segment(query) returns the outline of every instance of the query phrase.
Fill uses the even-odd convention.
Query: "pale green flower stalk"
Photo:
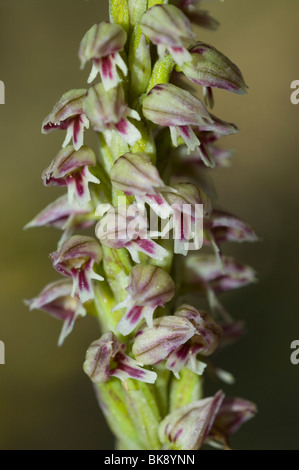
[[[43,134],[58,129],[66,130],[66,137],[60,150],[42,176],[45,185],[65,186],[68,192],[42,211],[28,226],[53,226],[63,230],[57,249],[50,255],[54,269],[64,277],[47,286],[38,296],[28,302],[30,309],[42,309],[64,322],[58,344],[68,336],[79,318],[90,314],[98,319],[101,331],[87,350],[83,369],[93,382],[100,406],[116,439],[118,449],[137,450],[155,449],[198,450],[204,443],[229,449],[228,437],[256,412],[255,404],[239,398],[227,398],[220,389],[211,397],[204,397],[203,377],[210,375],[230,383],[234,380],[231,374],[218,368],[208,357],[243,335],[243,324],[234,322],[216,295],[249,284],[255,280],[255,273],[251,268],[222,253],[222,242],[256,241],[256,236],[249,226],[231,214],[217,209],[207,176],[208,168],[228,166],[231,153],[214,145],[221,137],[237,132],[237,127],[214,116],[208,109],[213,107],[213,87],[241,94],[247,89],[240,70],[221,52],[197,39],[201,27],[216,29],[217,23],[202,7],[201,0],[109,0],[110,22],[101,22],[92,26],[82,39],[79,50],[80,67],[91,66],[88,89],[73,89],[64,93],[42,124]],[[98,135],[98,148],[96,152],[84,144],[84,131],[89,128]],[[202,310],[200,296],[206,297],[209,313]],[[205,105],[194,93],[202,88]],[[172,237],[157,236],[167,232],[167,226],[171,229]],[[190,304],[194,294],[200,298],[195,305]],[[153,220],[157,222],[154,231],[148,222]],[[194,92],[189,91],[188,79],[192,82]]]

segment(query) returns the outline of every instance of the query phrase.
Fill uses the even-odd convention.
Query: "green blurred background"
[[[91,25],[107,17],[108,0],[0,0],[0,78],[6,84],[6,104],[0,107],[1,194],[1,298],[0,339],[6,343],[6,365],[0,366],[0,449],[113,449],[113,440],[97,406],[90,383],[81,370],[86,349],[90,342],[99,336],[97,325],[91,318],[81,322],[61,349],[56,347],[60,324],[41,312],[29,312],[21,300],[37,294],[46,283],[57,278],[46,255],[55,249],[58,233],[53,229],[39,229],[23,232],[22,227],[59,193],[53,189],[45,189],[39,179],[41,171],[47,166],[61,144],[63,136],[58,132],[46,137],[40,134],[41,121],[62,93],[70,88],[86,87],[87,71],[80,73],[77,54],[80,39]],[[219,355],[218,364],[234,373],[238,380],[234,386],[223,386],[228,394],[246,397],[258,403],[259,414],[231,440],[235,449],[299,449],[299,367],[290,363],[290,342],[299,338],[298,286],[298,179],[299,161],[298,138],[299,107],[290,104],[290,82],[299,78],[298,35],[299,2],[295,0],[227,0],[206,5],[221,23],[221,29],[215,33],[202,30],[201,39],[214,45],[239,65],[250,88],[248,96],[241,97],[219,91],[216,95],[215,114],[239,125],[241,132],[223,143],[236,149],[232,168],[215,171],[213,176],[221,205],[242,217],[253,225],[263,241],[255,245],[230,247],[228,251],[258,269],[260,283],[226,296],[226,306],[235,317],[246,320],[249,332],[245,339]]]

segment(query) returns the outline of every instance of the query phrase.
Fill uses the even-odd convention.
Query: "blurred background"
[[[88,344],[99,336],[97,325],[91,318],[81,322],[60,350],[56,346],[61,325],[42,312],[29,312],[22,299],[34,297],[45,285],[56,278],[47,255],[56,248],[58,233],[53,229],[39,229],[23,232],[22,228],[32,217],[57,196],[57,190],[43,188],[40,175],[56,153],[62,141],[62,134],[58,132],[46,137],[40,134],[41,123],[61,94],[68,89],[86,87],[87,70],[80,72],[77,56],[78,45],[83,35],[94,23],[107,18],[108,0],[0,0],[0,78],[6,85],[6,104],[0,106],[1,212],[1,297],[0,338],[6,344],[6,365],[0,366],[0,449],[113,449],[113,440],[97,406],[90,382],[82,371],[82,364]],[[218,364],[238,377],[236,385],[223,387],[227,394],[244,397],[257,403],[259,410],[257,417],[242,428],[231,440],[234,449],[299,449],[299,404],[299,367],[290,363],[290,343],[299,338],[298,281],[298,182],[299,160],[298,139],[299,107],[290,103],[290,83],[299,77],[298,38],[299,1],[291,0],[227,0],[206,3],[211,12],[222,23],[217,33],[202,30],[201,39],[216,46],[240,67],[250,88],[247,96],[236,96],[223,91],[216,92],[215,114],[240,126],[240,133],[224,142],[225,146],[233,146],[236,150],[232,167],[215,171],[213,177],[220,204],[252,224],[263,241],[256,244],[230,247],[228,251],[257,269],[260,282],[227,296],[225,305],[235,318],[246,320],[249,333],[244,339],[219,355]]]

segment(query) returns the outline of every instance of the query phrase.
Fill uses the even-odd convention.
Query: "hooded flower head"
[[[110,208],[101,220],[97,223],[96,230],[96,235],[102,245],[117,249],[122,248],[126,248],[132,256],[133,261],[140,263],[138,252],[144,253],[150,257],[159,260],[165,259],[169,252],[149,238],[148,233],[148,221],[144,207],[133,204],[131,205],[120,205],[116,208]]]
[[[153,324],[153,316],[155,309],[159,306],[164,306],[173,297],[175,290],[174,282],[167,272],[157,266],[140,264],[132,268],[129,278],[129,284],[127,288],[128,294],[127,298],[122,302],[114,307],[113,312],[122,308],[126,308],[126,312],[118,324],[117,329],[122,335],[127,335],[132,332],[142,319],[145,319],[150,328]]]
[[[66,92],[56,104],[51,112],[44,120],[42,124],[42,133],[47,134],[56,129],[61,129],[67,131],[66,137],[63,143],[63,148],[67,146],[72,139],[75,150],[79,150],[83,143],[84,128],[89,128],[89,122],[83,111],[83,103],[87,89],[77,89]]]
[[[240,129],[234,124],[223,120],[219,118],[212,114],[210,114],[211,120],[210,122],[200,124],[198,127],[198,135],[205,141],[203,142],[212,143],[216,141],[221,137],[236,134]]]
[[[211,355],[218,346],[221,333],[221,329],[206,312],[196,310],[193,306],[183,305],[175,312],[175,316],[165,316],[154,320],[152,329],[144,325],[138,332],[136,336],[132,351],[138,362],[147,365],[154,365],[166,359],[166,368],[172,371],[177,378],[179,378],[179,372],[184,366],[201,376],[206,365],[196,359],[197,353],[206,356]]]
[[[168,83],[169,84],[160,84],[153,87],[143,101],[143,113],[146,118],[162,127],[170,127],[172,142],[175,147],[178,145],[178,137],[181,137],[191,152],[200,146],[200,142],[195,134],[191,126],[202,127],[212,125],[213,121],[207,110],[201,101],[193,96],[191,93],[176,86]],[[206,166],[213,166],[211,161],[205,160]]]
[[[129,119],[132,118],[139,121],[140,117],[136,110],[131,110],[125,102],[123,89],[120,85],[108,91],[105,91],[103,84],[99,83],[89,89],[87,96],[84,103],[84,110],[95,131],[101,132],[103,133],[108,144],[110,144],[112,137],[112,132],[115,131],[130,145],[134,145],[141,137],[141,133]]]
[[[96,158],[94,152],[89,147],[83,146],[76,152],[71,145],[60,151],[47,169],[43,171],[42,178],[45,186],[67,186],[68,190],[68,196],[70,204],[72,204],[75,198],[81,207],[85,205],[91,199],[88,184],[91,183],[99,184],[100,182],[95,176],[90,173],[89,168],[91,166],[95,166],[96,162]]]
[[[63,326],[58,343],[59,346],[63,344],[64,340],[72,331],[76,320],[81,317],[85,316],[86,312],[78,296],[72,296],[72,284],[70,281],[62,279],[63,280],[56,281],[48,285],[42,290],[38,296],[26,302],[29,306],[30,310],[37,309],[42,310],[48,313],[52,316],[62,321],[63,321]]]
[[[50,254],[53,266],[61,275],[72,277],[73,281],[72,297],[78,294],[82,303],[93,298],[94,296],[92,284],[92,279],[103,281],[102,277],[95,273],[93,269],[94,265],[100,263],[102,256],[102,251],[100,246],[97,241],[90,237],[84,236],[73,235],[56,251]]]
[[[149,9],[142,17],[140,25],[143,32],[152,42],[158,46],[158,52],[160,56],[163,56],[166,50],[171,54],[174,60],[179,66],[191,60],[190,54],[186,48],[184,47],[183,40],[189,40],[194,37],[189,20],[179,9],[172,5],[165,4],[163,5],[156,5]]]
[[[202,445],[208,436],[224,398],[223,391],[218,391],[215,396],[192,402],[191,404],[182,407],[167,415],[161,423],[159,429],[159,437],[162,443],[167,445],[167,448],[175,450],[198,450]]]
[[[86,33],[81,42],[79,52],[79,57],[81,64],[81,70],[85,67],[86,63],[91,60],[93,63],[92,69],[88,79],[88,84],[93,81],[98,73],[100,74],[104,88],[107,91],[116,86],[121,80],[117,70],[117,66],[122,71],[124,75],[127,75],[127,67],[119,52],[123,50],[127,39],[127,35],[123,28],[119,25],[105,22],[101,22],[92,26]]]
[[[144,369],[138,366],[137,362],[125,354],[126,345],[119,342],[115,335],[111,332],[107,332],[98,340],[93,342],[89,347],[86,354],[86,359],[83,367],[85,372],[95,384],[104,383],[112,377],[116,377],[123,381],[129,378],[137,379],[142,382],[153,383],[155,382],[157,375],[155,372]]]
[[[165,185],[161,178],[157,169],[151,162],[150,158],[147,154],[141,153],[131,154],[133,153],[128,153],[118,158],[111,169],[110,175],[113,186],[127,195],[133,195],[138,203],[143,204],[148,203],[160,217],[165,218],[169,216],[171,211],[162,193],[169,192],[175,192],[175,190]]]
[[[126,154],[118,158],[111,169],[110,175],[112,183],[116,189],[123,191],[126,195],[143,196],[144,194],[155,195],[162,191],[166,191],[167,188],[161,178],[156,167],[151,162],[150,158],[147,154],[139,153],[131,154],[133,153],[126,153]]]

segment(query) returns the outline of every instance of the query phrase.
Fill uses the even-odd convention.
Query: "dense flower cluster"
[[[87,352],[83,369],[95,384],[101,406],[122,448],[135,449],[199,449],[204,442],[228,448],[228,437],[256,412],[255,404],[239,398],[226,398],[221,390],[212,397],[203,398],[201,382],[204,371],[212,370],[221,378],[230,381],[231,375],[214,366],[210,358],[213,353],[243,334],[242,324],[235,323],[218,299],[218,294],[255,282],[255,273],[251,268],[222,253],[223,242],[250,242],[258,239],[251,227],[235,216],[217,208],[208,190],[207,169],[228,165],[230,152],[216,146],[219,138],[239,131],[234,124],[221,120],[209,111],[214,105],[213,89],[218,88],[240,94],[245,93],[247,88],[239,68],[217,49],[196,39],[193,25],[215,29],[218,23],[202,8],[202,0],[155,1],[111,0],[110,5],[110,21],[93,25],[82,39],[79,50],[81,68],[91,61],[92,69],[87,83],[99,80],[88,89],[74,89],[64,93],[42,124],[42,132],[46,134],[57,129],[67,131],[62,148],[42,175],[44,185],[66,186],[67,192],[40,212],[26,227],[53,226],[64,231],[57,248],[50,256],[54,269],[65,277],[49,285],[35,298],[28,302],[30,309],[42,309],[64,322],[59,345],[71,331],[76,321],[87,314],[97,315],[103,335],[93,342]],[[181,86],[177,80],[179,73],[202,88],[204,102]],[[210,313],[197,306],[179,300],[188,293],[206,297]],[[98,155],[84,143],[84,130],[89,128],[97,134],[99,143]],[[153,231],[150,219],[154,213],[157,225]],[[167,231],[173,236],[163,237]]]

